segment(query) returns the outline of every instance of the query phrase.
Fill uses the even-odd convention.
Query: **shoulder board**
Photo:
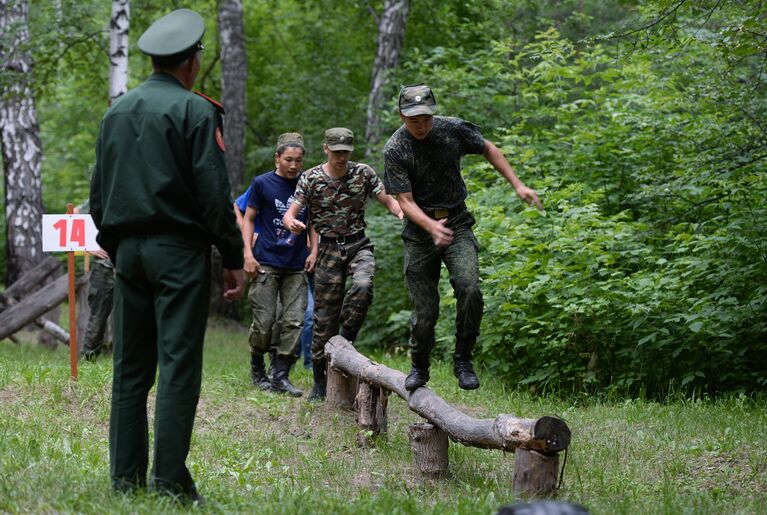
[[[219,102],[211,98],[199,91],[195,91],[194,93],[206,100],[212,104],[213,104],[216,108],[221,114],[225,114],[225,110],[223,105]]]

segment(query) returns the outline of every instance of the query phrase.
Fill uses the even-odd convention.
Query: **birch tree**
[[[381,137],[380,112],[383,107],[385,89],[389,82],[389,77],[393,69],[397,67],[406,29],[406,24],[411,0],[385,0],[382,14],[379,16],[373,11],[378,23],[377,50],[372,73],[370,91],[367,106],[367,118],[365,136],[367,145],[365,154],[366,158],[373,152]]]
[[[128,45],[130,10],[130,0],[113,0],[110,24],[110,62],[109,85],[109,103],[111,106],[112,101],[127,91],[128,83]]]
[[[0,0],[0,133],[4,171],[6,230],[6,284],[10,285],[21,275],[42,260],[41,231],[40,221],[43,211],[41,185],[41,167],[42,153],[34,99],[30,86],[32,62],[26,47],[29,40],[28,24],[29,14],[27,0]]]
[[[230,183],[235,196],[239,195],[239,189],[243,183],[244,171],[245,115],[245,95],[247,72],[243,18],[243,7],[242,0],[221,0],[218,13],[219,34],[221,51],[221,101],[226,110],[226,122],[224,126],[224,137]]]

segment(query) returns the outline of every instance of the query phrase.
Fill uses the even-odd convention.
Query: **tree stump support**
[[[414,475],[433,479],[446,477],[448,473],[449,462],[448,453],[448,435],[441,428],[429,423],[418,423],[409,425],[408,432],[413,460]]]
[[[346,373],[334,367],[327,366],[327,377],[326,400],[327,404],[333,407],[353,411],[357,388],[358,379],[354,375]]]
[[[388,428],[388,420],[387,409],[389,392],[384,388],[360,381],[357,391],[355,402],[357,409],[357,422],[360,429],[357,438],[359,445],[363,447],[367,447],[371,446],[375,438],[387,432]]]
[[[406,401],[410,409],[424,418],[453,440],[467,446],[508,451],[520,449],[516,454],[514,470],[514,487],[521,495],[544,496],[553,493],[557,489],[558,453],[568,448],[571,438],[571,431],[565,422],[558,417],[545,416],[535,419],[527,419],[508,414],[499,414],[493,419],[477,419],[460,412],[425,386],[409,393],[404,387],[405,374],[374,362],[359,353],[347,340],[340,336],[333,336],[324,347],[328,359],[328,399],[331,403],[339,401],[331,401],[331,369],[336,374],[344,373],[344,381],[366,383],[395,393]]]
[[[512,483],[515,497],[534,497],[547,496],[556,491],[559,471],[559,454],[548,455],[532,450],[519,447],[515,451],[515,456]]]

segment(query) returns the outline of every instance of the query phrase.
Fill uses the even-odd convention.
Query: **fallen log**
[[[69,344],[69,334],[58,326],[59,331],[52,329],[55,324],[37,320],[37,318],[54,308],[66,300],[68,296],[68,275],[65,274],[43,288],[28,296],[0,313],[0,339],[6,338],[18,331],[30,323],[35,323],[44,329],[54,331],[54,336],[61,340],[66,334],[65,344]],[[76,282],[76,286],[83,284],[88,277],[80,277]]]
[[[60,271],[63,265],[55,258],[48,256],[34,267],[26,272],[0,294],[0,304],[3,308],[10,304],[13,300],[17,301],[23,297],[27,296],[32,289],[39,288],[46,278],[51,275]]]
[[[571,438],[570,429],[564,421],[558,418],[546,416],[535,419],[522,419],[509,414],[500,414],[494,419],[477,419],[463,414],[426,387],[420,388],[411,393],[404,388],[405,374],[374,362],[361,354],[342,336],[333,336],[324,347],[329,360],[329,366],[358,377],[362,381],[385,388],[395,393],[406,401],[410,409],[442,429],[454,440],[466,446],[510,451],[519,447],[538,451],[544,454],[555,454],[567,448]]]

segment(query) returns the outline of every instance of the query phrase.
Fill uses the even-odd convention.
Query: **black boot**
[[[474,371],[470,356],[454,354],[454,375],[458,378],[459,388],[466,390],[473,390],[479,388],[480,384],[477,376]]]
[[[411,392],[425,385],[429,380],[429,369],[430,365],[428,357],[424,357],[422,352],[411,350],[412,368],[405,381],[405,389]]]
[[[291,396],[296,397],[300,397],[303,393],[300,389],[296,388],[289,380],[289,371],[291,367],[291,361],[282,356],[277,356],[275,360],[274,371],[271,381],[271,386],[274,391],[278,393],[286,393]]]
[[[270,363],[269,368],[267,374],[267,378],[271,380],[273,377],[275,372],[275,368],[277,357],[277,351],[276,347],[272,346],[269,350],[269,357]]]
[[[260,354],[251,354],[251,379],[253,386],[262,391],[267,391],[271,389],[271,384],[265,373],[264,357]]]
[[[313,387],[308,397],[309,401],[321,401],[325,400],[326,396],[327,374],[326,376],[327,368],[327,363],[325,358],[312,362],[313,367],[314,383]]]

